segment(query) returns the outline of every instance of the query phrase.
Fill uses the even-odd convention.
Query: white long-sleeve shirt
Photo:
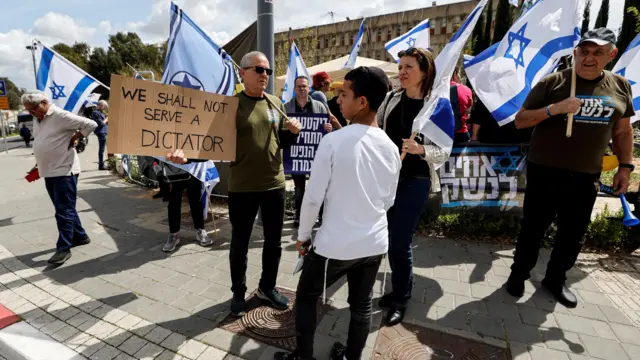
[[[95,121],[76,115],[51,104],[50,107],[43,120],[34,119],[34,140],[33,149],[38,167],[39,174],[42,178],[75,175],[81,173],[80,163],[75,148],[69,149],[70,140],[77,129],[86,137],[98,126]]]
[[[384,254],[388,249],[388,226],[386,212],[394,203],[401,164],[397,148],[384,131],[376,127],[354,124],[327,135],[321,140],[313,162],[310,179],[307,185],[302,205],[298,240],[303,241],[311,239],[311,232],[321,206],[324,201],[323,222],[313,242],[316,254],[332,259],[349,260]]]

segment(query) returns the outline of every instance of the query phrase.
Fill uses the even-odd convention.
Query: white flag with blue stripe
[[[343,68],[347,69],[351,69],[355,68],[355,66],[359,51],[363,40],[365,27],[366,23],[366,17],[361,24],[358,32],[348,59],[343,67]]]
[[[614,67],[612,71],[626,78],[631,85],[632,90],[633,106],[636,114],[631,119],[632,123],[640,120],[640,34],[638,34],[632,42],[628,46]]]
[[[36,41],[33,45],[35,48],[34,52],[37,69],[36,81],[37,89],[44,92],[54,105],[73,113],[77,113],[82,107],[89,96],[97,86],[101,85],[108,89],[108,88],[71,62],[51,49]]]
[[[450,155],[453,144],[455,121],[454,115],[450,100],[450,81],[451,77],[466,43],[478,21],[488,0],[482,0],[470,14],[449,42],[442,50],[435,60],[436,70],[436,75],[432,92],[413,124],[412,132],[419,132],[423,134],[431,141]],[[433,164],[437,170],[443,163]]]
[[[309,81],[309,85],[312,86],[312,80],[305,65],[302,57],[294,41],[291,44],[290,54],[284,86],[284,90],[282,96],[282,101],[285,103],[289,101],[295,97],[295,79],[299,76],[306,76]]]
[[[162,83],[230,96],[235,92],[235,73],[229,55],[192,21],[186,13],[172,2],[170,14],[170,31],[167,54],[165,60]],[[205,220],[209,205],[209,198],[214,186],[219,182],[219,175],[212,160],[180,165],[167,162],[173,166],[188,172],[203,183],[201,198]],[[159,160],[166,162],[164,157],[158,157]]]
[[[396,38],[391,40],[385,44],[385,48],[388,53],[390,53],[397,62],[399,61],[398,52],[407,50],[412,47],[428,49],[430,48],[430,23],[429,19],[425,19],[406,33]]]
[[[218,45],[200,28],[196,25],[185,12],[172,2],[170,14],[170,31],[167,54],[165,60],[162,83],[231,96],[235,89],[234,69],[228,54]]]
[[[532,4],[513,25],[502,41],[491,46],[465,65],[466,74],[479,98],[489,110],[500,125],[504,125],[514,120],[516,115],[533,86],[554,70],[560,57],[571,54],[579,40],[584,4],[584,0],[538,0]]]

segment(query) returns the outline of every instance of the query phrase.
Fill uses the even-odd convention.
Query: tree
[[[307,68],[316,64],[317,51],[318,45],[318,39],[313,28],[305,28],[299,36],[294,40]],[[290,52],[290,44],[285,34],[283,34],[281,39],[275,39],[281,41],[281,44],[277,47],[276,52],[274,69],[275,71],[275,76],[281,76],[286,74]]]
[[[509,30],[513,22],[512,13],[510,8],[512,7],[508,0],[499,0],[498,5],[496,11],[496,21],[493,35],[493,39],[492,44],[498,42],[502,40]]]
[[[595,28],[607,27],[609,16],[609,0],[603,0],[595,23]]]
[[[485,27],[485,13],[483,12],[480,17],[473,31],[471,36],[473,44],[472,53],[474,56],[480,54],[485,48],[479,47],[482,45],[483,31]]]
[[[63,43],[59,43],[54,45],[52,49],[82,69],[87,71],[87,63],[90,53],[90,48],[88,44],[83,42],[76,42],[73,46],[69,46]]]
[[[638,32],[640,32],[640,29],[637,28],[638,24],[637,25],[638,18],[634,14],[633,10],[630,10],[631,8],[636,9],[640,9],[640,0],[626,0],[623,8],[628,10],[624,14],[622,25],[618,37],[617,46],[619,50],[618,55],[618,59],[626,49],[629,44],[635,37]]]
[[[493,19],[493,0],[489,0],[486,6],[487,11],[486,16],[486,21],[484,25],[484,30],[481,37],[476,45],[476,47],[482,51],[487,48],[491,45],[491,31]]]
[[[636,33],[640,33],[640,11],[637,9],[639,8],[631,7],[626,11],[632,14],[636,19]]]
[[[581,35],[583,35],[587,32],[589,28],[590,18],[590,10],[592,2],[591,0],[587,0],[584,11],[583,15],[583,19],[581,31]]]
[[[9,108],[12,110],[19,110],[21,105],[20,100],[21,96],[25,93],[25,89],[19,89],[12,81],[7,78],[0,78],[0,79],[5,81],[6,88],[9,104]]]

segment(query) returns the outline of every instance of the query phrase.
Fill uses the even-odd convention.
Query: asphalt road
[[[22,138],[20,137],[13,137],[7,138],[6,147],[5,146],[5,141],[1,136],[0,138],[0,152],[3,152],[8,148],[9,151],[16,148],[20,148],[20,147],[24,148],[26,147]]]

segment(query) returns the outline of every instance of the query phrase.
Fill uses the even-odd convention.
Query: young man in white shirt
[[[372,67],[359,67],[345,75],[344,90],[338,101],[342,114],[351,121],[351,125],[339,131],[328,134],[321,141],[317,150],[302,206],[300,224],[296,248],[305,258],[301,276],[296,293],[296,317],[297,349],[292,353],[279,352],[274,355],[274,360],[304,360],[313,359],[313,343],[317,319],[317,301],[326,289],[343,276],[347,275],[351,315],[347,346],[338,343],[334,344],[331,357],[336,360],[359,360],[371,326],[372,300],[372,291],[382,258],[388,248],[388,232],[386,212],[393,205],[401,163],[397,148],[382,129],[378,128],[375,112],[383,101],[388,90],[389,80],[382,70]],[[323,201],[324,205],[323,225],[311,243],[311,231]]]

